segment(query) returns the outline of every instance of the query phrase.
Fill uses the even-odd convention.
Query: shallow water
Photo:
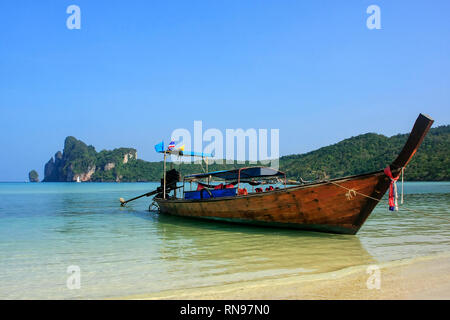
[[[387,198],[379,204],[357,236],[327,234],[278,229],[252,227],[163,216],[147,211],[150,199],[145,197],[124,208],[119,207],[118,198],[135,196],[154,189],[155,183],[38,183],[0,183],[0,299],[25,298],[102,298],[159,292],[167,290],[217,285],[242,281],[322,273],[358,265],[431,255],[450,251],[450,221],[450,195],[450,182],[410,182],[405,184],[405,206],[428,214],[428,216],[407,211],[391,212],[387,210]],[[67,289],[67,268],[72,265],[79,266],[81,271],[81,289]]]

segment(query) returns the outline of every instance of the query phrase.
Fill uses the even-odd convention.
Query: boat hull
[[[382,171],[374,173],[338,179],[309,185],[290,187],[283,189],[234,197],[205,199],[201,201],[195,200],[155,199],[159,206],[161,214],[167,214],[180,216],[273,227],[281,227],[326,232],[348,234],[355,234],[360,228],[378,202],[385,193],[389,185],[389,180]]]

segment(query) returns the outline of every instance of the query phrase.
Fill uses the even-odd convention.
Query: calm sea
[[[131,197],[154,189],[155,183],[0,183],[0,299],[31,298],[52,299],[103,298],[152,293],[175,289],[180,289],[281,277],[323,273],[353,266],[450,252],[450,222],[436,217],[450,218],[450,182],[410,182],[405,184],[405,206],[424,212],[429,216],[405,211],[393,212],[387,211],[387,200],[380,203],[357,236],[339,235],[276,229],[270,229],[199,221],[158,215],[147,210],[150,199],[144,198],[136,201],[127,208],[120,208],[118,197]],[[69,276],[66,269],[70,266],[80,267],[81,289],[68,290],[66,282]]]

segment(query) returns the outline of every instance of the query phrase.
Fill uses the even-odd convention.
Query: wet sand
[[[441,255],[440,256],[426,257],[409,260],[391,262],[377,265],[380,275],[379,290],[375,280],[376,273],[369,274],[366,266],[353,267],[325,274],[302,276],[239,283],[212,287],[196,288],[185,290],[170,291],[147,295],[126,297],[132,299],[263,299],[274,299],[278,300],[289,299],[450,299],[450,255]],[[370,276],[369,284],[373,289],[369,289],[367,283]]]

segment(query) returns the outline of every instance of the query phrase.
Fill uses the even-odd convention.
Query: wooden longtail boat
[[[204,192],[193,193],[185,192],[183,186],[183,198],[177,198],[161,192],[154,199],[158,206],[160,214],[233,222],[275,227],[284,227],[323,232],[347,234],[356,234],[390,186],[391,180],[382,169],[380,171],[294,186],[263,192],[244,194],[221,194],[217,197],[208,189]],[[420,114],[415,123],[407,142],[398,156],[389,166],[393,176],[398,177],[404,167],[408,164],[420,145],[434,121],[430,117]],[[206,177],[221,177],[226,180],[233,179],[236,175],[244,181],[250,182],[252,178],[278,178],[284,173],[268,168],[260,168],[259,174],[253,170],[253,174],[247,174],[247,180],[240,176],[249,168],[188,176],[188,181],[193,181]]]

